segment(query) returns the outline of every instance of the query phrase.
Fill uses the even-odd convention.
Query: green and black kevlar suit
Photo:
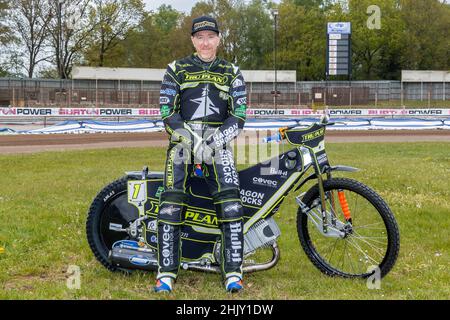
[[[222,235],[221,241],[222,255],[222,271],[225,279],[232,276],[242,277],[243,247],[243,209],[239,193],[239,179],[235,166],[232,152],[227,146],[239,133],[244,126],[246,115],[246,90],[245,83],[239,68],[224,60],[218,58],[207,64],[194,54],[169,64],[163,80],[160,95],[160,109],[165,128],[171,137],[167,155],[164,179],[164,191],[161,195],[158,217],[158,256],[159,266],[157,278],[168,277],[176,278],[179,269],[181,252],[180,233],[187,207],[189,179],[194,163],[199,163],[192,153],[193,146],[202,141],[213,150],[212,156],[201,161],[209,174],[205,179],[213,198]]]

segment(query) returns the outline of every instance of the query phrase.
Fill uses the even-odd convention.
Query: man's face
[[[206,31],[201,31],[197,32],[191,37],[192,41],[197,53],[203,60],[208,61],[215,57],[217,52],[218,47],[220,42],[220,37],[216,32],[208,30],[204,30]]]

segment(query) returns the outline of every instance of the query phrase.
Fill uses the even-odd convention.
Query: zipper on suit
[[[209,82],[206,84],[206,88],[205,92],[206,94],[205,98],[204,115],[202,122],[202,136],[204,139],[203,135],[205,134],[207,125],[206,122],[207,119],[206,119],[209,94],[209,87],[210,83]],[[217,58],[215,58],[209,65],[207,68],[203,64],[203,69],[208,73],[212,65],[213,65]]]

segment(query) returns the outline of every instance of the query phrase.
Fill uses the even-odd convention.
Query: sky
[[[170,5],[175,9],[179,11],[183,11],[184,12],[189,13],[191,9],[197,1],[195,0],[144,0],[145,5],[146,3],[146,8],[149,10],[155,10],[155,12],[157,8],[163,4]]]

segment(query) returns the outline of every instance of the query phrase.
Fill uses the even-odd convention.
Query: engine
[[[271,246],[281,234],[280,230],[273,218],[268,218],[270,219],[264,220],[264,219],[259,221],[252,226],[244,236],[244,255],[252,252],[259,248]]]

